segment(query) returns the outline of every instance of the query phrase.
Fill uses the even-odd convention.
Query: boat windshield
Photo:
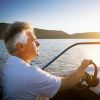
[[[46,70],[51,73],[57,75],[59,75],[59,73],[63,73],[67,71],[71,71],[74,70],[79,67],[83,59],[91,59],[96,63],[99,68],[100,66],[100,52],[99,54],[100,50],[100,45],[95,44],[89,45],[91,44],[86,45],[88,44],[84,45],[79,45],[75,46],[67,51],[67,52],[64,53],[58,58],[48,66],[45,70]]]

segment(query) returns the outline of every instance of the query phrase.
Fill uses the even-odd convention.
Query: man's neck
[[[28,57],[25,57],[25,55],[23,56],[19,54],[13,53],[12,55],[16,56],[17,57],[18,57],[23,60],[27,63],[30,63],[32,61],[26,58]]]

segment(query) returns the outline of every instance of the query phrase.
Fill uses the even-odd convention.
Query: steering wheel
[[[95,74],[91,75],[87,72],[85,72],[84,76],[82,78],[79,83],[75,86],[75,90],[77,90],[81,91],[82,90],[89,89],[90,87],[94,87],[98,85],[99,81],[98,77],[97,79],[98,71],[97,66],[93,61],[92,64],[94,68],[94,73]],[[82,85],[82,83],[83,83],[83,84]]]

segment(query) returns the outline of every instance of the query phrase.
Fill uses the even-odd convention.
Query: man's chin
[[[39,54],[41,53],[37,53],[37,56],[41,55]]]
[[[36,53],[35,57],[37,57],[41,54],[39,53],[40,52]]]
[[[41,54],[38,52],[34,54],[33,55],[33,59],[39,56]]]

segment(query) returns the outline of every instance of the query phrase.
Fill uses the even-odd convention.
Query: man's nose
[[[36,42],[35,40],[36,46],[40,46],[40,44],[37,40]]]

